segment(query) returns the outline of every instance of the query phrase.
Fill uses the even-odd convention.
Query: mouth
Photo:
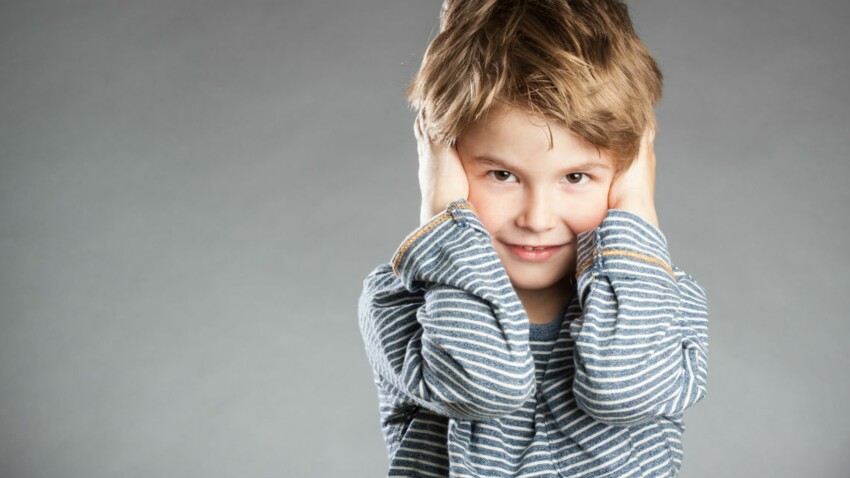
[[[508,249],[516,259],[528,262],[543,262],[553,257],[564,248],[567,244],[553,245],[522,245],[505,243]]]

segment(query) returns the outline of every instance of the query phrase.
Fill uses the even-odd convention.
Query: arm
[[[394,255],[391,263],[378,266],[365,280],[358,308],[359,322],[369,361],[382,387],[392,395],[400,394],[413,403],[449,417],[472,419],[484,419],[505,415],[519,408],[535,391],[534,363],[528,345],[528,327],[525,312],[492,245],[490,236],[466,200],[459,199],[408,236]]]
[[[652,223],[629,211],[612,209],[598,228],[579,235],[577,267],[579,296],[584,316],[571,324],[571,334],[575,340],[575,376],[573,389],[577,405],[598,421],[615,425],[637,424],[660,415],[677,414],[702,399],[706,392],[708,337],[707,303],[704,291],[691,276],[671,264],[664,235]]]

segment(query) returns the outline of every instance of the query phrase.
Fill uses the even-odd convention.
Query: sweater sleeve
[[[391,262],[378,266],[365,278],[358,306],[359,324],[369,361],[383,394],[397,396],[448,417],[471,419],[483,419],[501,416],[520,408],[535,391],[534,364],[528,343],[527,317],[486,230],[469,202],[459,198],[447,206],[444,211],[410,234],[397,249]]]
[[[609,211],[598,228],[579,234],[577,256],[578,292],[583,316],[570,324],[570,332],[575,341],[575,375],[573,390],[578,406],[597,420],[612,425],[637,424],[661,415],[674,415],[701,400],[706,392],[708,340],[708,318],[705,292],[691,276],[671,264],[665,237],[658,228],[634,213],[617,209]]]

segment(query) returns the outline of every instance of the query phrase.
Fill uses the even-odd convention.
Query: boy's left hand
[[[640,216],[657,227],[659,225],[654,203],[655,177],[654,130],[648,128],[643,135],[639,152],[636,158],[627,170],[621,172],[614,178],[609,190],[608,201],[608,209],[617,209],[629,211]]]

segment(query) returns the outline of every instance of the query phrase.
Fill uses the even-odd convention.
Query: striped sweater
[[[659,229],[637,215],[623,210],[610,210],[598,228],[578,234],[576,283],[573,298],[550,324],[530,324],[486,230],[468,201],[460,198],[405,239],[389,263],[379,265],[365,278],[358,306],[359,324],[379,397],[380,422],[389,456],[389,476],[442,477],[674,477],[682,466],[683,411],[706,394],[708,334],[707,305],[704,291],[691,276],[671,264],[665,238]]]

